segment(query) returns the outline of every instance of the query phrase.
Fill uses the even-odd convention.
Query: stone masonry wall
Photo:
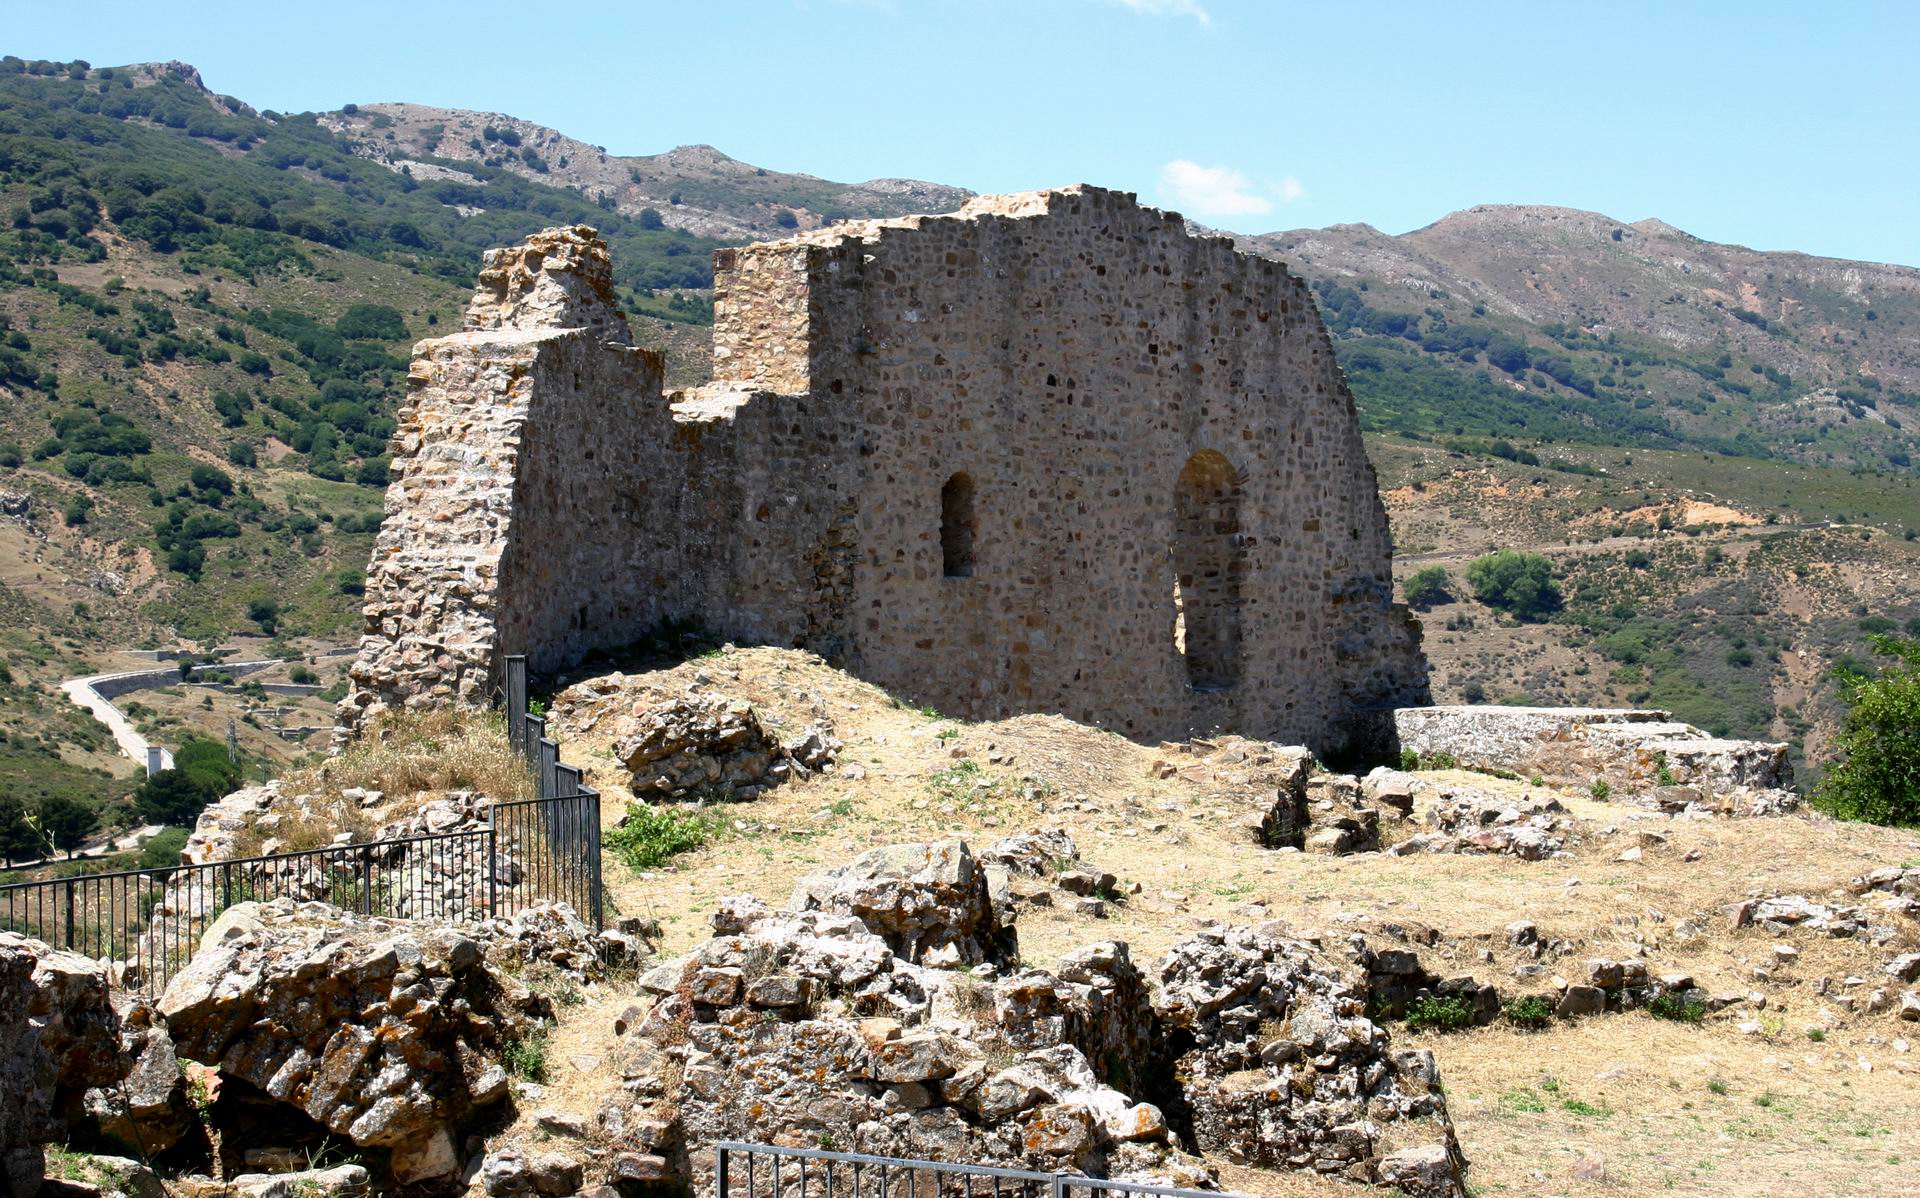
[[[490,256],[465,332],[419,345],[382,532],[369,573],[368,628],[343,722],[384,705],[484,698],[500,653],[529,652],[537,669],[559,668],[594,647],[628,643],[662,618],[698,618],[723,636],[811,648],[861,676],[960,716],[1055,711],[1146,738],[1222,729],[1336,748],[1363,712],[1427,701],[1417,625],[1391,601],[1388,529],[1347,391],[1305,285],[1277,263],[1244,255],[1116,192],[1074,188],[981,200],[950,216],[852,224],[716,255],[715,383],[663,398],[658,359],[634,349],[612,304],[604,246],[590,230],[552,230]]]
[[[1236,253],[1225,240],[1189,237],[1177,216],[1139,207],[1125,194],[1079,188],[977,201],[956,215],[836,226],[799,240],[739,249],[721,264],[733,352],[715,363],[723,376],[750,364],[741,381],[801,375],[855,413],[859,544],[847,664],[856,673],[960,715],[1053,710],[1143,736],[1179,736],[1218,727],[1323,746],[1338,742],[1352,710],[1426,701],[1425,673],[1413,624],[1391,601],[1388,530],[1348,393],[1304,283],[1276,262]],[[1216,453],[1232,468],[1238,524],[1215,533],[1237,562],[1238,669],[1231,685],[1196,687],[1175,641],[1176,492],[1189,461]],[[942,574],[942,484],[961,471],[974,483],[973,571],[963,578]],[[796,269],[806,245],[812,336],[800,341],[784,334],[778,314],[798,307],[789,290],[754,290],[741,282]],[[740,343],[751,328],[770,330],[757,343]]]

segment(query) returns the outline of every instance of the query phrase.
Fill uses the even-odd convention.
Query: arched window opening
[[[1193,455],[1180,473],[1175,490],[1172,560],[1175,577],[1173,635],[1175,650],[1184,660],[1189,685],[1197,690],[1225,690],[1240,681],[1242,609],[1248,562],[1240,524],[1240,481],[1225,456],[1207,449]]]
[[[951,578],[970,577],[974,572],[975,514],[974,504],[975,484],[966,472],[958,472],[951,476],[943,486],[941,494],[941,544],[944,576]]]

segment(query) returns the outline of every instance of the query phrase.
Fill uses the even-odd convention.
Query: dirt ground
[[[562,693],[552,711],[567,761],[585,766],[612,826],[631,795],[610,750],[624,718],[649,696],[697,690],[748,699],[779,728],[824,723],[843,744],[837,769],[727,808],[728,830],[704,847],[644,874],[608,860],[608,889],[620,912],[659,919],[670,955],[703,940],[717,898],[744,891],[783,904],[797,879],[887,843],[957,836],[978,847],[1017,831],[1056,826],[1069,830],[1085,860],[1140,888],[1098,919],[1059,908],[1023,911],[1018,926],[1024,959],[1043,968],[1082,943],[1121,939],[1151,976],[1166,949],[1204,920],[1289,922],[1300,934],[1336,940],[1357,931],[1379,946],[1410,936],[1429,970],[1495,982],[1505,998],[1547,990],[1547,978],[1519,982],[1505,926],[1525,918],[1566,949],[1546,959],[1547,973],[1583,981],[1586,959],[1643,957],[1654,974],[1687,972],[1711,993],[1748,996],[1696,1025],[1636,1012],[1605,1014],[1530,1034],[1505,1027],[1419,1036],[1393,1024],[1394,1042],[1436,1052],[1476,1194],[1912,1195],[1920,1192],[1920,1028],[1886,1013],[1849,1015],[1830,999],[1864,993],[1886,959],[1920,945],[1920,925],[1899,917],[1896,943],[1729,929],[1724,906],[1750,896],[1800,893],[1816,901],[1868,902],[1835,890],[1875,867],[1920,863],[1914,832],[1840,824],[1816,815],[1750,820],[1674,820],[1627,804],[1556,792],[1579,823],[1570,859],[1532,862],[1497,856],[1363,854],[1336,858],[1262,849],[1239,826],[1262,801],[1205,764],[1206,746],[1145,746],[1053,716],[970,724],[911,709],[801,653],[730,649],[653,674],[624,676],[619,697],[586,704]],[[549,1058],[557,1063],[549,1103],[589,1113],[617,1079],[605,1059],[610,1021],[634,999],[619,986],[563,1011]],[[1353,1194],[1351,1186],[1222,1165],[1223,1184],[1257,1195]],[[1518,793],[1529,784],[1458,772],[1423,775],[1434,782]],[[1778,968],[1773,948],[1784,941],[1800,951],[1797,962]]]

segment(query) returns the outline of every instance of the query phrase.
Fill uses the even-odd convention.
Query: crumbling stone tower
[[[367,630],[342,715],[348,726],[385,707],[485,700],[503,653],[528,652],[536,670],[562,668],[593,648],[625,645],[665,619],[697,619],[731,639],[803,646],[893,691],[961,716],[1057,711],[1137,737],[1172,738],[1219,729],[1337,749],[1376,711],[1428,700],[1417,626],[1392,599],[1388,528],[1348,393],[1305,285],[1280,264],[1186,232],[1179,216],[1139,206],[1131,195],[1083,187],[973,200],[957,214],[854,223],[716,254],[715,382],[663,395],[660,357],[635,347],[612,303],[606,247],[589,228],[553,229],[488,255],[464,331],[417,346],[382,527],[368,574]]]

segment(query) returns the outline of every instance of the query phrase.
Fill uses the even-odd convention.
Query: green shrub
[[[1873,634],[1870,639],[1876,653],[1895,659],[1873,676],[1850,669],[1840,675],[1844,695],[1850,706],[1838,744],[1842,756],[1822,781],[1814,797],[1816,807],[1839,818],[1896,826],[1920,826],[1920,640]]]
[[[1456,1031],[1469,1027],[1472,1022],[1472,1010],[1464,999],[1453,995],[1429,995],[1415,1000],[1409,1005],[1405,1018],[1406,1026],[1412,1030]]]
[[[1507,611],[1522,620],[1538,619],[1560,609],[1563,600],[1551,560],[1541,555],[1502,550],[1474,560],[1468,567],[1467,579],[1477,599],[1491,607]]]
[[[547,1024],[541,1023],[524,1035],[507,1041],[503,1048],[502,1059],[508,1071],[525,1080],[536,1083],[544,1083],[547,1078],[547,1040],[550,1028]]]
[[[628,804],[625,816],[617,826],[605,835],[605,845],[635,871],[655,868],[675,856],[704,846],[719,830],[720,818],[713,813],[667,806],[655,806],[635,801]]]
[[[137,865],[138,869],[170,869],[180,865],[182,853],[189,835],[185,827],[169,827],[146,840],[141,846]]]
[[[1649,1013],[1659,1018],[1688,1023],[1701,1023],[1705,1015],[1705,1006],[1697,1000],[1691,1001],[1678,994],[1664,993],[1654,997],[1648,1004]]]
[[[1453,581],[1445,569],[1438,566],[1424,568],[1411,575],[1402,583],[1402,591],[1406,602],[1413,607],[1427,608],[1450,600]]]
[[[1510,1000],[1503,1008],[1503,1014],[1508,1021],[1524,1029],[1538,1030],[1550,1025],[1554,1008],[1543,996],[1530,995]]]
[[[1610,784],[1604,779],[1595,778],[1590,785],[1590,795],[1597,801],[1606,801],[1610,798],[1611,789]]]

